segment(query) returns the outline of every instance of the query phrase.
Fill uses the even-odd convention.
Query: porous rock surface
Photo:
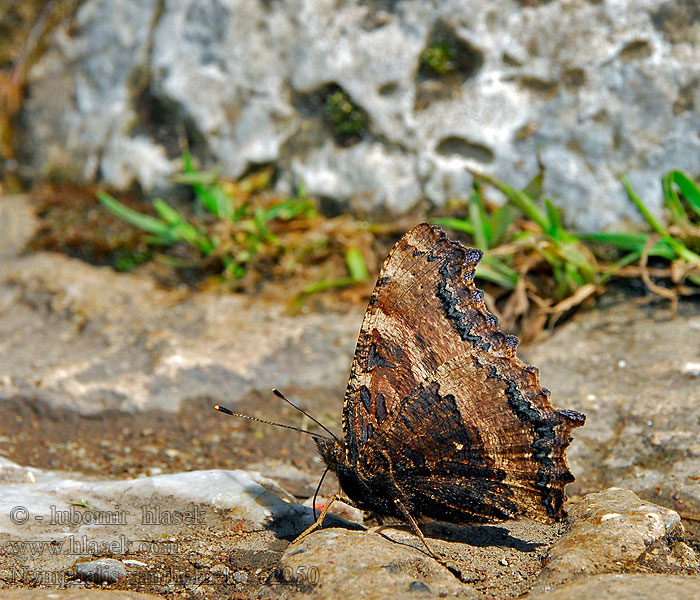
[[[466,167],[494,175],[520,187],[538,172],[538,157],[546,171],[545,188],[575,227],[588,230],[642,219],[619,184],[618,174],[625,172],[657,214],[661,203],[660,175],[674,168],[696,173],[700,139],[688,133],[700,129],[697,47],[700,42],[700,10],[697,3],[655,0],[537,2],[472,0],[334,2],[330,0],[263,1],[259,0],[88,0],[56,30],[45,54],[30,69],[20,137],[21,166],[37,175],[51,173],[74,179],[100,180],[122,189],[137,181],[148,190],[166,185],[175,171],[184,138],[198,156],[221,165],[225,173],[236,177],[261,162],[278,165],[280,189],[289,191],[302,182],[310,193],[359,211],[382,209],[403,213],[424,197],[439,205],[454,196],[467,197],[472,181]],[[330,117],[329,99],[338,91],[356,107],[358,127],[347,132]]]

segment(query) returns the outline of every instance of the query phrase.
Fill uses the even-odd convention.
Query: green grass
[[[268,168],[236,182],[225,181],[214,171],[203,172],[196,169],[189,154],[183,154],[183,171],[178,181],[192,189],[195,199],[194,214],[187,216],[161,199],[155,199],[152,204],[157,216],[146,215],[129,208],[105,192],[99,192],[97,196],[104,207],[123,220],[145,232],[145,239],[150,249],[147,255],[125,255],[118,266],[122,270],[136,266],[153,255],[153,250],[160,251],[160,260],[174,268],[189,267],[211,268],[235,289],[242,286],[242,281],[250,272],[270,267],[270,263],[279,265],[285,259],[291,270],[299,263],[321,251],[329,252],[332,239],[326,238],[304,241],[303,233],[297,236],[302,241],[293,248],[285,245],[277,233],[287,227],[304,232],[309,230],[320,218],[302,186],[293,197],[265,200],[263,192],[270,186],[272,172]],[[315,293],[365,282],[369,279],[369,274],[360,250],[350,244],[344,251],[347,276],[318,281],[305,287],[297,298],[299,304]],[[182,243],[194,250],[195,260],[185,260],[167,253],[168,249]]]
[[[316,213],[312,202],[301,189],[296,196],[268,204],[261,203],[255,193],[269,184],[271,174],[266,170],[234,184],[224,185],[214,172],[204,173],[196,170],[189,155],[183,154],[184,172],[178,181],[192,188],[195,198],[197,219],[184,215],[160,198],[154,200],[153,204],[157,217],[142,214],[127,207],[105,192],[98,193],[98,200],[115,215],[147,233],[146,241],[151,247],[166,248],[183,243],[194,249],[201,259],[217,256],[223,266],[223,277],[232,280],[238,280],[244,277],[250,264],[260,255],[277,249],[277,237],[271,229],[272,222],[314,217]]]
[[[305,287],[291,303],[291,308],[296,311],[311,295],[334,289],[347,287],[352,285],[369,281],[370,276],[363,257],[359,249],[355,247],[350,247],[346,250],[345,257],[346,266],[349,276],[325,280],[321,280]]]
[[[494,283],[507,290],[515,290],[521,280],[546,265],[545,273],[554,283],[553,290],[537,292],[558,302],[573,297],[585,287],[587,297],[593,289],[602,290],[611,277],[621,274],[626,266],[638,263],[644,268],[648,256],[659,257],[680,268],[674,271],[683,273],[680,280],[672,281],[680,293],[690,291],[681,287],[686,281],[700,287],[700,256],[692,248],[700,248],[700,191],[697,184],[681,171],[672,171],[662,178],[665,206],[669,216],[669,228],[664,228],[652,214],[624,175],[621,181],[629,197],[650,225],[652,232],[607,232],[575,233],[564,228],[560,214],[549,199],[541,194],[541,181],[537,178],[522,191],[492,177],[475,173],[474,187],[463,218],[446,217],[434,219],[435,223],[470,235],[475,246],[484,251],[484,259],[477,269],[476,276]],[[489,205],[483,193],[484,183],[494,187],[506,197],[506,203],[496,209]],[[609,265],[595,254],[596,245],[616,249],[619,258]],[[540,256],[542,261],[532,260],[535,254]]]
[[[461,221],[457,219],[435,219],[434,223],[471,233],[475,246],[484,251],[485,256],[476,273],[477,277],[493,282],[508,290],[514,289],[520,279],[514,254],[502,258],[490,251],[506,243],[514,244],[522,251],[535,251],[548,263],[555,282],[554,298],[559,300],[569,296],[580,287],[595,280],[596,268],[578,238],[563,227],[559,213],[547,198],[542,198],[543,208],[532,195],[526,191],[516,189],[503,182],[481,174],[476,180],[468,205],[467,218]],[[501,191],[507,200],[503,206],[489,211],[485,201],[481,182],[488,183]],[[527,219],[536,226],[535,230],[511,227],[519,216]]]
[[[679,295],[696,292],[700,282],[700,194],[697,183],[681,171],[673,171],[661,178],[668,226],[660,224],[624,175],[620,180],[629,197],[649,224],[650,232],[599,232],[577,233],[565,228],[561,214],[542,192],[542,176],[536,176],[522,191],[489,176],[475,173],[472,193],[464,204],[464,215],[434,218],[432,222],[468,235],[472,244],[485,252],[475,276],[499,286],[511,304],[510,312],[521,316],[535,304],[541,315],[560,313],[603,290],[612,276],[641,277],[653,291],[673,300]],[[189,154],[184,154],[180,182],[192,188],[195,199],[194,214],[187,216],[160,198],[152,201],[156,216],[145,215],[127,207],[105,192],[98,193],[99,201],[115,215],[145,232],[149,252],[123,256],[122,268],[138,265],[156,252],[173,266],[193,266],[166,251],[176,244],[186,244],[199,259],[199,264],[215,268],[234,288],[249,272],[286,259],[291,271],[304,261],[325,261],[333,251],[343,257],[346,274],[320,278],[304,287],[292,303],[297,307],[312,294],[367,282],[371,279],[361,251],[369,251],[370,238],[355,235],[361,229],[366,237],[372,229],[351,220],[329,227],[329,222],[318,215],[302,187],[294,197],[265,199],[260,192],[270,186],[271,170],[263,170],[236,182],[222,180],[215,171],[197,171]],[[662,289],[652,282],[646,265],[649,256],[665,261],[671,288]],[[281,241],[282,232],[290,230],[309,233],[320,227],[325,229],[324,236],[310,235],[291,248],[288,236]],[[496,188],[506,199],[499,207],[487,201],[487,188]],[[340,274],[340,263],[336,262],[335,273]]]

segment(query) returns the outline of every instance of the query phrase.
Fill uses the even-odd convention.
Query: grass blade
[[[206,255],[210,253],[216,246],[214,242],[185,219],[186,218],[170,206],[161,199],[157,199],[153,201],[154,207],[163,220],[169,225],[173,237],[178,241],[184,241]]]
[[[184,175],[182,181],[191,186],[194,191],[198,201],[208,212],[217,217],[231,220],[233,211],[232,208],[232,198],[225,193],[218,184],[209,182],[215,180],[215,176],[197,171],[193,163],[192,158],[189,152],[183,152]]]
[[[470,198],[468,207],[469,219],[473,227],[474,232],[473,234],[476,247],[486,251],[490,247],[490,243],[492,236],[490,228],[490,224],[487,218],[482,196],[477,186],[474,186]]]
[[[641,256],[641,251],[639,252],[634,251],[624,256],[613,264],[604,272],[599,275],[599,284],[605,284],[608,280],[611,277],[620,269],[638,260]]]
[[[642,214],[647,220],[651,226],[655,231],[663,236],[667,236],[668,235],[666,231],[651,213],[649,210],[633,189],[629,180],[625,175],[621,175],[621,180],[629,197],[635,204]]]
[[[166,243],[173,243],[176,241],[168,224],[161,220],[138,212],[127,207],[110,195],[103,192],[98,192],[97,195],[99,201],[116,216],[129,223],[156,236],[161,244]]]
[[[184,222],[186,222],[184,217],[178,212],[167,204],[162,199],[158,198],[153,201],[153,206],[163,220],[169,225],[175,227],[180,225]]]
[[[688,204],[700,217],[700,187],[681,171],[672,171],[665,176],[664,177],[664,183],[668,177],[669,184],[672,183],[678,187],[688,203]]]
[[[506,202],[495,211],[490,218],[492,237],[491,243],[492,247],[499,244],[503,241],[507,228],[514,222],[518,214],[518,212],[513,206]]]
[[[671,215],[671,221],[677,223],[688,223],[688,216],[684,208],[673,184],[673,172],[670,172],[662,177],[662,186],[665,202]]]
[[[431,220],[433,224],[459,231],[472,235],[474,235],[474,228],[471,223],[465,220],[451,217],[440,217]]]
[[[533,199],[537,198],[538,200],[543,194],[544,175],[542,172],[538,172],[528,183],[522,190]]]
[[[482,260],[477,267],[475,276],[496,284],[505,289],[510,290],[514,289],[519,279],[519,275],[505,263],[501,260],[488,254],[484,254]]]
[[[650,234],[644,233],[614,233],[600,232],[598,233],[587,233],[579,234],[580,238],[587,241],[611,245],[625,251],[631,251],[641,254],[646,244]],[[660,239],[649,251],[649,255],[661,257],[670,260],[675,260],[676,254],[664,239]]]
[[[362,255],[358,248],[354,247],[349,247],[346,252],[345,258],[348,271],[352,280],[356,282],[367,281],[370,276],[366,264]]]
[[[700,265],[700,256],[690,250],[680,241],[669,235],[650,212],[641,199],[638,197],[626,176],[623,175],[621,179],[628,195],[648,221],[654,230],[657,231],[678,256],[691,263]]]
[[[471,172],[474,176],[492,185],[501,191],[513,205],[526,215],[531,220],[535,222],[545,232],[549,232],[552,227],[547,215],[528,194],[513,187],[492,177],[478,173]]]

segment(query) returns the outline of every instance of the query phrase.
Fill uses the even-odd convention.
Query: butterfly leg
[[[299,535],[295,539],[293,543],[302,539],[317,529],[321,527],[326,516],[332,504],[337,501],[340,501],[353,507],[357,508],[357,506],[351,501],[335,493],[326,503],[319,516],[314,523]]]
[[[322,526],[324,520],[331,506],[335,501],[340,499],[340,495],[334,494],[326,503],[319,516],[314,523],[310,526],[298,536],[295,539],[293,543],[298,541],[304,538],[317,529]]]
[[[465,581],[462,577],[461,572],[450,565],[441,557],[434,552],[431,548],[419,527],[417,522],[413,516],[409,512],[398,497],[394,501],[397,506],[413,529],[413,531],[421,540],[432,557],[461,581]]]
[[[419,527],[417,522],[398,497],[394,501],[396,505],[402,513],[406,520],[410,525],[415,535],[417,535],[421,540],[429,553],[434,559],[443,564],[442,559],[433,551]]]

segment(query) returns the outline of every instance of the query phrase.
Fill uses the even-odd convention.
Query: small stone
[[[143,568],[147,568],[148,566],[147,564],[141,561],[133,559],[125,559],[123,562],[124,565],[129,566],[139,567]]]
[[[214,565],[210,568],[210,573],[217,575],[222,575],[228,577],[230,573],[230,568],[224,564],[221,563]]]
[[[416,598],[459,597],[469,599],[476,598],[477,594],[462,584],[443,566],[426,554],[420,543],[411,532],[385,527],[380,533],[354,531],[338,528],[319,530],[290,546],[281,558],[278,567],[283,572],[297,573],[313,564],[321,575],[313,590],[314,598],[357,598],[378,599],[392,595]],[[300,593],[294,596],[290,586],[290,597],[302,599],[310,596]],[[302,553],[296,552],[303,547],[306,551]]]
[[[237,583],[244,584],[248,583],[249,579],[248,573],[244,571],[236,571],[233,575],[233,580]]]
[[[127,576],[126,567],[118,560],[107,558],[94,561],[77,563],[74,567],[77,577],[85,581],[89,581],[95,583],[114,583]]]
[[[676,576],[652,573],[653,574],[607,574],[573,580],[553,589],[550,587],[535,589],[527,596],[527,600],[564,600],[596,598],[596,600],[616,600],[622,598],[633,598],[639,600],[650,600],[656,598],[671,598],[675,600],[696,600],[700,595],[700,577]]]
[[[689,572],[700,573],[700,557],[698,557],[692,548],[683,542],[679,541],[674,544],[669,557],[669,561],[680,568]]]
[[[681,372],[686,375],[693,377],[700,377],[700,362],[688,362],[681,368]]]

